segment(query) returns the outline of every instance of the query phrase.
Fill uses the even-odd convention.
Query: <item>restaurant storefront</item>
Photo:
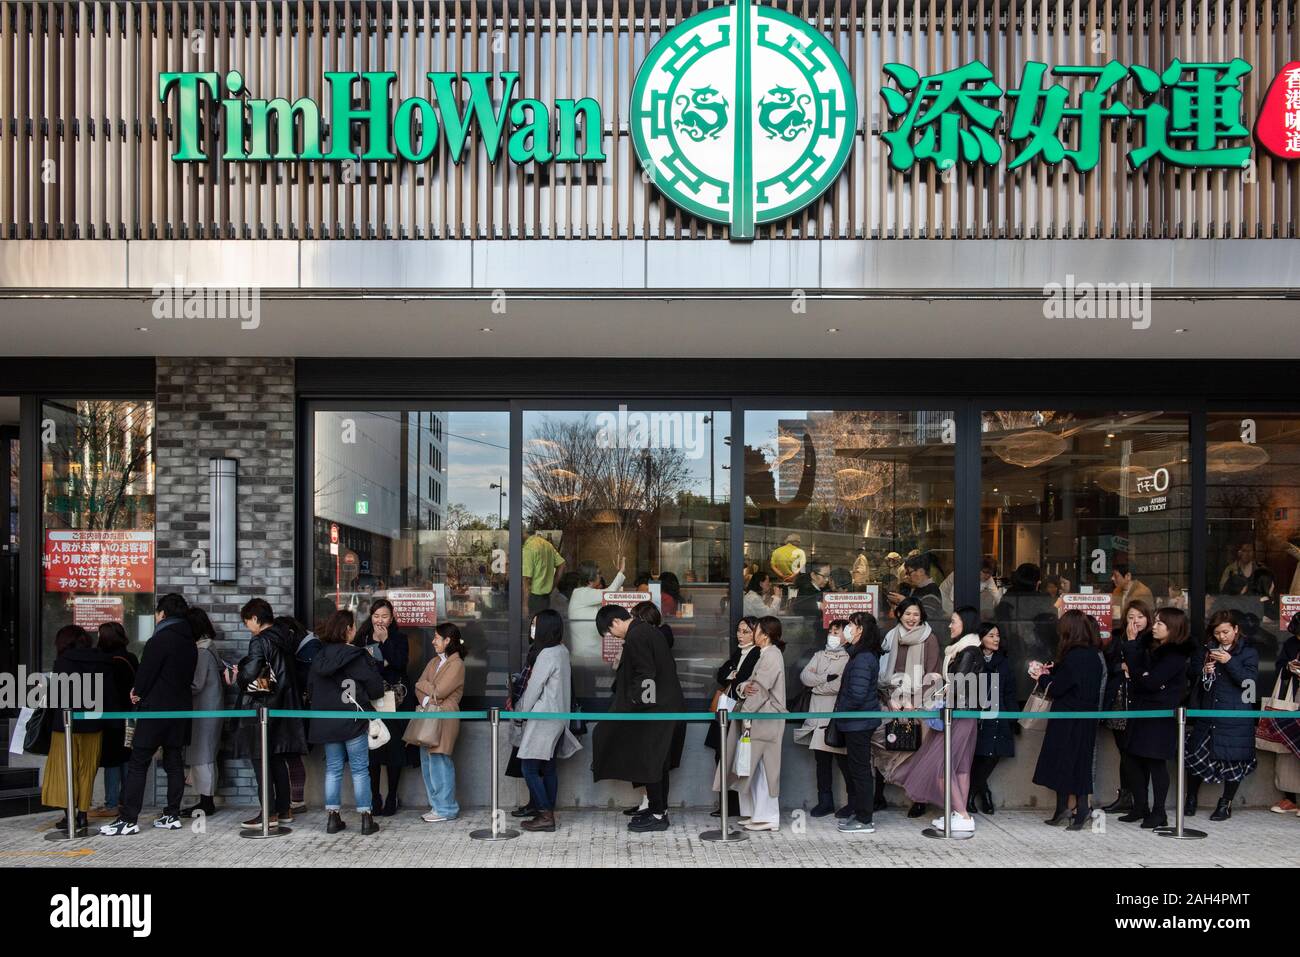
[[[155,595],[177,589],[210,610],[233,660],[243,637],[236,609],[253,594],[309,623],[338,606],[364,614],[381,596],[397,603],[419,673],[435,621],[455,621],[469,640],[465,706],[500,705],[526,651],[528,611],[553,606],[567,614],[576,696],[583,710],[601,710],[613,674],[593,616],[568,614],[568,597],[595,573],[611,591],[646,591],[666,613],[689,707],[707,707],[739,617],[762,607],[783,618],[791,688],[837,607],[887,614],[896,597],[933,580],[943,612],[970,603],[1001,626],[1018,667],[1050,655],[1056,610],[1074,602],[1105,620],[1133,594],[1189,610],[1197,630],[1220,607],[1251,614],[1267,678],[1300,594],[1300,335],[1295,324],[1300,286],[1300,63],[1295,2],[831,2],[818,5],[476,2],[5,3],[0,14],[0,307],[5,328],[0,403],[10,476],[0,615],[4,667],[48,667],[58,627],[116,619],[144,641]],[[226,502],[213,462],[236,461],[235,497]]]

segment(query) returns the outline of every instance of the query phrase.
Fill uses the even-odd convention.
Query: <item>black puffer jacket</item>
[[[238,665],[239,709],[263,706],[273,710],[302,710],[302,700],[295,663],[296,642],[286,630],[277,625],[272,624],[250,639],[248,652]],[[268,737],[271,752],[278,754],[299,754],[306,752],[306,739],[303,721],[299,718],[273,717],[269,720]],[[247,688],[266,672],[274,676],[274,688],[267,693],[251,692]],[[257,718],[243,719],[256,728]]]
[[[316,711],[335,711],[350,712],[353,717],[309,719],[308,740],[313,744],[349,741],[367,731],[367,718],[362,717],[356,706],[344,699],[345,692],[350,692],[362,709],[371,710],[370,701],[383,696],[384,682],[373,656],[357,646],[346,644],[321,644],[313,658],[307,674],[307,692],[310,709]]]
[[[1138,669],[1130,659],[1131,710],[1170,710],[1180,707],[1188,690],[1187,664],[1195,649],[1190,640],[1179,644],[1157,644],[1153,638],[1138,641]],[[1132,755],[1153,759],[1170,760],[1176,757],[1178,737],[1176,720],[1173,716],[1158,718],[1137,718],[1128,720],[1125,732],[1125,749]]]

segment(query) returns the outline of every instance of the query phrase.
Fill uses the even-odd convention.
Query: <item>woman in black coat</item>
[[[1210,819],[1218,822],[1230,818],[1232,802],[1244,778],[1255,770],[1257,761],[1254,738],[1255,724],[1253,697],[1246,692],[1256,686],[1259,670],[1259,653],[1250,645],[1239,611],[1225,610],[1213,614],[1208,625],[1208,644],[1194,655],[1189,669],[1194,707],[1199,709],[1243,711],[1249,715],[1243,719],[1200,717],[1194,719],[1188,733],[1185,755],[1187,778],[1185,813],[1189,817],[1196,813],[1200,782],[1223,783],[1223,793]]]
[[[368,619],[356,631],[353,643],[373,656],[388,690],[394,691],[398,711],[414,711],[415,695],[409,692],[407,671],[410,655],[408,637],[398,627],[393,606],[389,600],[381,598],[373,601]],[[403,739],[407,721],[387,721],[391,737],[387,744],[370,752],[370,780],[374,813],[378,816],[391,816],[397,813],[400,777],[407,760],[407,746]],[[380,797],[380,770],[386,766],[388,775],[388,793],[386,801]]]
[[[67,695],[52,706],[51,741],[42,779],[41,798],[43,805],[67,809],[69,787],[66,755],[64,710],[107,710],[107,704],[115,699],[114,681],[108,657],[93,647],[90,635],[80,626],[68,625],[59,629],[55,637],[56,658],[53,665],[51,698]],[[71,785],[75,808],[75,830],[85,830],[102,744],[101,721],[79,720],[72,723],[72,746],[73,778]],[[66,809],[56,828],[68,831]]]
[[[96,648],[108,657],[112,674],[114,695],[104,710],[119,712],[132,711],[130,693],[139,664],[138,658],[128,650],[128,637],[123,625],[116,621],[99,624]],[[104,770],[104,809],[116,814],[119,808],[123,783],[131,749],[125,744],[125,720],[106,720],[100,723],[102,739],[100,765]]]
[[[715,681],[721,694],[734,699],[736,687],[749,680],[761,650],[754,644],[753,636],[758,620],[754,615],[740,618],[736,628],[736,651],[716,670]],[[705,736],[705,745],[714,751],[715,766],[719,763],[720,733],[718,724],[715,720],[708,725]],[[728,816],[739,816],[739,793],[729,789],[726,793],[728,804]],[[720,806],[711,812],[711,816],[720,816]]]
[[[1188,662],[1194,650],[1187,615],[1179,609],[1166,607],[1155,612],[1150,640],[1139,643],[1136,668],[1124,665],[1130,682],[1132,711],[1178,709],[1186,696]],[[1165,805],[1170,784],[1168,761],[1177,757],[1178,738],[1177,719],[1172,717],[1129,719],[1125,731],[1124,747],[1132,763],[1133,775],[1130,785],[1134,803],[1133,810],[1118,819],[1129,824],[1140,820],[1142,828],[1152,829],[1169,825]],[[1151,805],[1147,804],[1149,786],[1151,790]]]
[[[988,782],[993,771],[1001,758],[1015,756],[1014,734],[1019,733],[1019,724],[1015,719],[990,717],[978,720],[975,749],[971,769],[971,779],[967,807],[968,813],[974,813],[978,801],[980,811],[986,815],[994,815],[996,807]],[[983,622],[978,629],[983,676],[988,687],[997,691],[992,711],[1015,713],[1018,709],[1015,679],[1009,657],[1000,648],[1001,639],[998,625],[992,622]]]
[[[1030,673],[1050,700],[1052,712],[1099,711],[1105,684],[1105,663],[1100,651],[1100,634],[1094,620],[1076,608],[1062,614],[1058,623],[1059,644],[1054,662],[1031,668]],[[1056,791],[1056,813],[1044,823],[1055,827],[1067,824],[1070,797],[1075,797],[1076,809],[1068,829],[1082,830],[1090,816],[1089,798],[1093,788],[1093,774],[1097,721],[1092,719],[1047,720],[1042,746],[1033,777],[1033,783]]]
[[[1112,630],[1110,642],[1103,644],[1103,655],[1107,664],[1107,685],[1103,710],[1131,710],[1121,704],[1131,704],[1131,683],[1127,703],[1119,700],[1121,689],[1129,680],[1125,672],[1126,665],[1130,671],[1141,671],[1136,666],[1140,654],[1139,649],[1149,644],[1153,617],[1150,607],[1144,601],[1132,600],[1125,607],[1121,630]],[[1124,813],[1134,810],[1133,782],[1138,778],[1137,769],[1126,749],[1128,719],[1117,719],[1110,725],[1120,760],[1120,784],[1115,801],[1103,808],[1106,813]]]

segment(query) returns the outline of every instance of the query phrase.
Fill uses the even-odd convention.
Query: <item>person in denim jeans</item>
[[[345,759],[351,770],[352,791],[362,818],[361,833],[369,836],[380,829],[373,819],[369,770],[368,720],[357,709],[368,709],[369,702],[384,695],[384,682],[372,656],[350,643],[356,631],[352,612],[340,610],[332,613],[319,630],[321,648],[312,660],[308,673],[307,690],[310,710],[351,712],[349,716],[337,718],[313,718],[309,720],[308,739],[310,743],[323,745],[325,758],[324,796],[327,815],[326,832],[332,834],[347,828],[341,817],[341,789]]]
[[[419,743],[422,774],[431,810],[421,817],[426,823],[438,823],[455,819],[460,812],[455,793],[455,769],[452,757],[459,730],[459,718],[441,718],[436,720],[436,742],[430,746],[416,738],[424,729],[422,721],[413,721],[408,726],[407,739],[412,743]],[[434,657],[429,660],[415,686],[419,709],[423,711],[456,712],[459,708],[465,682],[464,643],[459,628],[450,621],[435,626],[433,641]]]

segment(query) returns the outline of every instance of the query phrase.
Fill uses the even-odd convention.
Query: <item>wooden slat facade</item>
[[[726,228],[693,219],[664,200],[640,173],[627,127],[631,84],[646,50],[680,19],[717,4],[712,0],[0,0],[0,239],[174,239],[221,238],[566,239],[717,238]],[[1106,124],[1100,165],[1086,174],[1035,162],[1008,172],[1011,146],[999,130],[1004,155],[998,166],[892,170],[880,133],[882,64],[901,60],[928,74],[980,58],[1004,89],[1017,85],[1025,61],[1098,65],[1111,59],[1163,69],[1175,55],[1188,62],[1246,58],[1255,68],[1243,83],[1245,124],[1251,129],[1267,83],[1287,61],[1300,59],[1299,0],[763,0],[806,19],[830,37],[850,66],[860,103],[858,142],[838,182],[815,203],[786,221],[759,228],[759,238],[1295,238],[1300,214],[1300,164],[1273,160],[1257,148],[1248,170],[1183,170],[1155,158],[1135,173],[1125,157],[1141,136],[1136,121]],[[492,165],[478,151],[459,167],[449,163],[444,140],[427,164],[231,164],[214,157],[204,164],[172,163],[173,106],[157,102],[157,74],[165,69],[242,70],[255,97],[323,97],[326,70],[396,70],[396,95],[428,94],[427,70],[518,70],[520,97],[597,97],[604,111],[604,164]],[[221,134],[215,121],[207,129],[213,145]]]

